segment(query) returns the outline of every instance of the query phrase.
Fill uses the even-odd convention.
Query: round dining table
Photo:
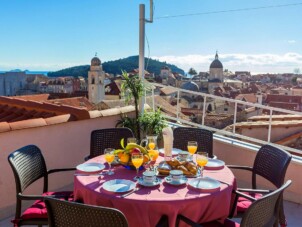
[[[130,227],[154,227],[164,214],[167,216],[169,221],[169,226],[175,226],[177,214],[181,214],[199,223],[212,221],[218,219],[223,220],[228,217],[230,211],[232,196],[232,191],[236,186],[236,180],[231,170],[225,166],[219,170],[204,170],[202,174],[220,181],[220,188],[212,192],[205,192],[199,189],[194,188],[186,184],[178,186],[170,185],[162,178],[162,183],[154,187],[147,187],[139,186],[140,189],[129,195],[123,198],[120,193],[107,192],[102,186],[107,181],[117,179],[122,179],[133,180],[137,171],[127,169],[123,166],[119,165],[113,167],[114,175],[106,175],[105,173],[108,168],[103,155],[94,158],[87,161],[87,163],[104,163],[107,167],[100,176],[85,174],[75,174],[74,181],[74,192],[75,200],[80,200],[87,204],[115,208],[121,211],[126,217]],[[159,155],[157,164],[165,159]],[[138,173],[142,177],[143,170]],[[189,178],[188,181],[195,179]],[[185,224],[182,221],[181,226]]]

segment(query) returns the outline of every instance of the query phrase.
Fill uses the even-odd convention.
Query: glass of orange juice
[[[196,161],[200,169],[200,176],[203,176],[203,170],[204,166],[208,163],[208,153],[206,152],[197,152],[196,157]]]
[[[188,141],[188,143],[187,147],[188,151],[191,155],[195,154],[195,153],[197,150],[198,145],[196,141]]]
[[[112,148],[107,148],[104,150],[105,158],[106,162],[109,164],[109,169],[107,173],[109,175],[113,175],[114,173],[111,169],[111,164],[115,159],[114,149]]]
[[[150,159],[150,164],[151,162],[150,166],[150,170],[152,171],[156,170],[154,168],[154,165],[159,155],[159,151],[157,150],[148,150],[148,155]]]
[[[136,153],[131,155],[132,164],[135,166],[136,170],[136,178],[135,176],[134,180],[138,180],[139,179],[138,174],[139,167],[143,164],[143,154],[139,153]]]

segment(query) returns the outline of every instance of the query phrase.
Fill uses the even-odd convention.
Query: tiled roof
[[[302,115],[272,115],[272,120],[275,121],[285,121],[298,120],[302,120]],[[263,115],[261,116],[254,116],[249,118],[248,121],[269,121],[270,117],[269,115]]]
[[[22,99],[25,100],[38,101],[42,102],[40,101],[44,101],[48,100],[48,99],[50,95],[48,94],[37,94],[35,95],[30,95],[18,96],[14,96],[14,98]]]
[[[269,106],[279,108],[290,110],[297,111],[301,110],[299,108],[299,104],[297,103],[280,102],[271,102],[273,101],[269,102]]]
[[[78,108],[70,106],[64,105],[58,105],[50,103],[26,100],[19,98],[12,97],[8,97],[0,96],[0,122],[16,122],[30,119],[47,118],[61,115],[70,114],[71,116],[70,120],[77,120],[86,119],[90,117],[88,111],[83,108]]]
[[[302,97],[300,96],[284,95],[277,95],[267,94],[266,100],[265,101],[266,103],[275,102],[282,102],[293,103],[297,103],[302,104]]]
[[[89,101],[86,97],[74,97],[74,98],[56,99],[48,100],[45,102],[54,104],[65,105],[80,108],[84,108],[89,111],[95,109],[94,105],[90,102]]]
[[[246,122],[236,123],[236,129],[241,128],[250,128],[248,129],[255,128],[266,128],[269,126],[269,122],[267,121],[258,121],[254,122]],[[294,120],[290,121],[272,121],[272,127],[293,127],[302,126],[302,120]],[[231,125],[227,127],[233,127],[233,125]]]
[[[240,94],[234,99],[239,100],[240,100],[248,102],[255,103],[257,102],[257,98],[256,95],[252,94]]]
[[[177,92],[177,89],[173,87],[168,87],[170,86],[162,88],[161,87],[160,92],[163,93],[165,95],[170,95]]]

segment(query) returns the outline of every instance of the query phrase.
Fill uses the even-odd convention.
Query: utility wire
[[[248,11],[259,10],[263,9],[276,8],[289,7],[294,6],[298,6],[302,5],[302,2],[298,3],[297,3],[278,5],[274,5],[257,7],[249,8],[233,9],[229,10],[215,11],[205,12],[186,14],[174,15],[168,16],[170,15],[156,17],[153,19],[165,19],[169,18],[186,17],[192,16],[207,15],[211,14],[228,13],[233,12]]]

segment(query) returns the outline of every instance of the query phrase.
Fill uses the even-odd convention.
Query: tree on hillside
[[[188,73],[191,75],[197,75],[197,71],[193,68],[190,68]]]

